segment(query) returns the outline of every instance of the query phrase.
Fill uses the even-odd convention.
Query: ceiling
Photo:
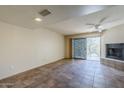
[[[96,5],[22,5],[10,6],[6,5],[8,6],[0,6],[0,21],[6,22],[7,23],[16,25],[27,28],[32,29],[38,29],[42,27],[44,27],[52,30],[57,31],[65,35],[75,34],[80,33],[93,31],[94,30],[92,26],[85,25],[88,23],[98,23],[102,18],[107,17],[107,18],[103,23],[102,25],[104,29],[108,29],[110,28],[124,23],[124,14],[122,11],[124,10],[124,6],[114,6]],[[40,15],[39,16],[39,12],[43,10],[43,9],[47,9],[52,13],[49,15],[44,17]],[[34,19],[35,17],[39,17],[43,19],[43,21],[41,22],[35,22]]]

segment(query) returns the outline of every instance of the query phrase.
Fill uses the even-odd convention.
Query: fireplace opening
[[[111,58],[115,59],[124,60],[124,44],[120,43],[122,44],[106,44],[106,56],[107,58]]]

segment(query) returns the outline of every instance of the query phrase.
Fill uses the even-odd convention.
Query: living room
[[[0,88],[11,88],[123,88],[124,86],[124,35],[124,17],[123,19],[124,14],[122,11],[124,10],[124,6],[114,5],[19,5],[0,5],[0,29],[1,27],[0,36],[0,52]]]

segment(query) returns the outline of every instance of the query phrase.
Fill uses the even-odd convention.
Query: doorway
[[[72,39],[72,58],[78,59],[91,60],[100,61],[100,37],[94,37],[90,38],[78,38]]]

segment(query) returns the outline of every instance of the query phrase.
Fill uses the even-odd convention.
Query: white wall
[[[110,29],[103,34],[101,38],[101,45],[102,43],[101,50],[101,56],[104,58],[106,54],[105,53],[106,48],[105,50],[105,44],[114,43],[124,43],[124,24],[122,25],[120,25],[116,27]]]
[[[31,30],[24,28],[0,22],[0,79],[16,74],[30,69],[39,66],[64,58],[64,36],[56,32],[50,31],[44,28],[35,30]]]

